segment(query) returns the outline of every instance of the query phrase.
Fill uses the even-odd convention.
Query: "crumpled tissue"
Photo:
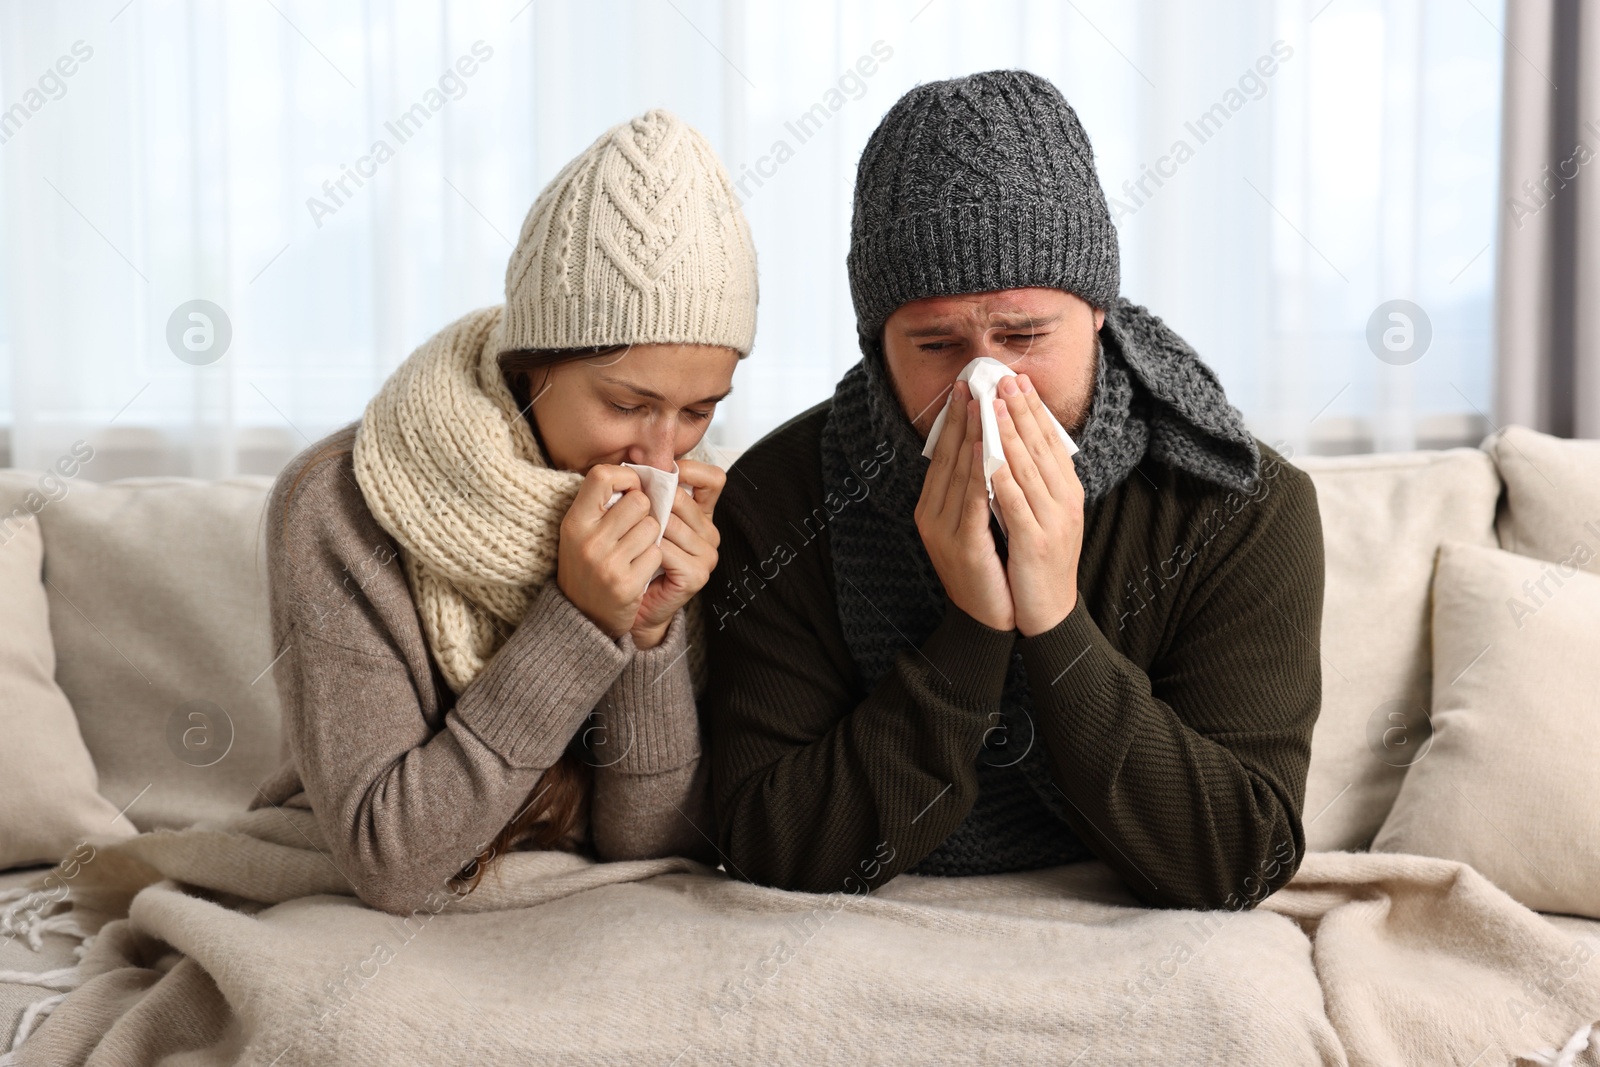
[[[971,360],[958,375],[956,381],[967,381],[973,397],[979,401],[982,458],[991,511],[1005,533],[1005,523],[994,496],[991,477],[1006,461],[993,406],[998,385],[1003,378],[1016,375],[1004,362],[984,355]],[[931,427],[922,455],[931,458],[947,418],[950,404],[948,400]],[[1053,414],[1046,408],[1047,416],[1064,443],[1070,456],[1079,450],[1075,443]]]

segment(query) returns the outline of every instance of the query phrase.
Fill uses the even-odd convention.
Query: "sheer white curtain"
[[[58,6],[0,1],[0,228],[6,278],[0,293],[0,413],[14,466],[47,467],[81,438],[97,449],[85,475],[270,473],[311,440],[360,415],[367,398],[418,342],[465,310],[499,301],[510,246],[539,187],[604,128],[652,106],[667,106],[708,134],[743,191],[761,262],[758,342],[711,434],[729,454],[822,397],[857,356],[844,268],[855,157],[884,109],[916,82],[997,67],[1024,66],[1055,80],[1084,120],[1119,224],[1126,294],[1163,315],[1210,361],[1259,436],[1305,452],[1476,443],[1492,418],[1491,318],[1502,7],[1487,0],[1257,0],[1199,5],[1176,0],[911,0],[783,5],[745,0],[509,0],[495,3],[121,0]],[[1432,335],[1397,354],[1368,343],[1388,330]],[[1373,313],[1394,299],[1422,309],[1399,321]]]

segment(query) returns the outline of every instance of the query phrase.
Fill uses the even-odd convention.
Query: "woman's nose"
[[[674,427],[668,421],[658,425],[651,425],[629,449],[629,462],[646,465],[664,470],[671,470],[675,463],[675,440]]]

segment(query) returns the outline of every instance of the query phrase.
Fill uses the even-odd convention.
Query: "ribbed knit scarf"
[[[824,487],[850,498],[844,480],[870,460],[883,441],[893,446],[895,460],[882,466],[869,494],[844,508],[831,520],[830,543],[841,624],[848,647],[868,687],[876,687],[901,652],[920,647],[942,620],[948,602],[912,517],[929,462],[920,456],[922,441],[898,403],[879,354],[872,353],[849,370],[837,386],[820,441]],[[1218,485],[1242,491],[1252,488],[1261,463],[1257,445],[1213,373],[1182,338],[1144,308],[1121,298],[1108,311],[1100,338],[1093,396],[1073,462],[1090,504],[1101,499],[1147,457]],[[999,721],[991,725],[976,759],[980,791],[973,808],[942,845],[909,870],[916,874],[963,875],[1034,869],[1093,856],[1067,825],[1065,799],[1054,784],[1042,738],[1036,737],[1031,700],[1020,651],[1013,651],[1001,697]]]
[[[501,304],[469,313],[443,329],[414,351],[392,374],[366,408],[354,443],[354,472],[367,505],[380,526],[395,539],[427,643],[449,687],[458,695],[487,664],[525,615],[530,601],[555,574],[560,525],[584,478],[579,473],[551,468],[507,385],[497,359]],[[699,690],[704,671],[697,598],[689,604],[689,665]]]

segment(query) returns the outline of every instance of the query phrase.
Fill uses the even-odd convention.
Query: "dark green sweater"
[[[717,508],[721,558],[706,592],[711,683],[705,704],[720,847],[730,874],[749,881],[814,892],[858,892],[884,883],[935,849],[965,817],[977,794],[977,755],[996,716],[1010,653],[1020,649],[1055,784],[1066,797],[1072,830],[1151,907],[1248,908],[1290,879],[1304,851],[1301,816],[1312,731],[1321,700],[1319,645],[1324,573],[1321,525],[1311,479],[1263,443],[1260,488],[1250,495],[1226,491],[1148,459],[1104,498],[1086,507],[1077,606],[1058,627],[1030,638],[989,628],[952,605],[920,650],[908,646],[877,688],[867,691],[848,652],[837,614],[826,520],[853,502],[824,495],[818,438],[828,409],[825,401],[773,431],[735,462]]]

